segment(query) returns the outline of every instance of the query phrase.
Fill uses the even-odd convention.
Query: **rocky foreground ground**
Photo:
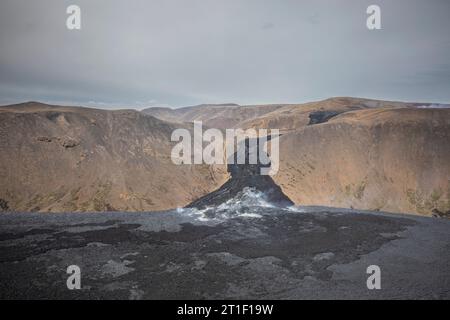
[[[381,299],[450,299],[450,220],[313,207],[294,210],[260,208],[249,208],[243,213],[225,216],[208,216],[189,209],[156,213],[48,214],[19,214],[9,213],[0,215],[0,299],[7,299],[207,299],[317,299]],[[81,290],[68,290],[66,269],[69,265],[78,265],[81,269]],[[378,265],[381,269],[381,290],[367,290],[368,265]]]

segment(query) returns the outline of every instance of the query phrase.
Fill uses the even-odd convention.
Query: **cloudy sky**
[[[107,108],[159,106],[175,107],[205,103],[233,102],[243,104],[302,102],[336,96],[349,96],[427,102],[450,102],[450,0],[264,0],[59,0],[0,0],[0,104],[32,100],[47,102],[96,106]],[[382,11],[382,30],[370,31],[366,28],[366,9],[371,4],[378,4]],[[66,28],[66,7],[75,3],[81,7],[81,31],[71,31]]]

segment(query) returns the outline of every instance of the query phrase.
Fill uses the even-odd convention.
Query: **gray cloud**
[[[450,102],[450,45],[448,33],[450,29],[450,2],[446,0],[423,1],[419,0],[376,1],[382,8],[382,31],[370,31],[365,28],[366,9],[373,1],[360,0],[332,1],[269,0],[263,2],[256,0],[150,0],[113,1],[109,0],[79,0],[75,1],[45,0],[3,0],[0,4],[0,103],[29,100],[115,107],[143,107],[147,105],[166,105],[177,106],[204,103],[236,102],[242,104],[300,102],[334,96],[354,96],[415,101]],[[65,28],[66,6],[75,3],[81,6],[82,13],[82,31],[70,31]]]

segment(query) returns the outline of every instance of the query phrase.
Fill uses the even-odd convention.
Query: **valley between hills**
[[[107,110],[79,107],[56,106],[33,102],[0,107],[0,211],[36,212],[158,211],[182,207],[219,188],[230,178],[225,166],[193,165],[178,166],[172,163],[170,153],[175,143],[170,141],[171,132],[178,128],[192,129],[192,122],[201,120],[204,126],[222,129],[231,128],[280,129],[280,169],[272,179],[296,205],[315,205],[379,211],[407,213],[430,216],[435,212],[448,212],[450,208],[450,110],[447,105],[433,105],[425,103],[406,103],[355,98],[339,97],[310,103],[243,106],[234,104],[204,105],[176,109],[162,108],[150,108],[142,110]]]

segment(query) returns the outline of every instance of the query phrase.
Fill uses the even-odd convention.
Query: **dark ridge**
[[[308,115],[310,120],[308,124],[309,125],[311,125],[323,123],[327,122],[327,121],[345,111],[333,111],[329,110],[331,111],[318,111],[312,112]]]
[[[238,146],[238,149],[245,146],[245,164],[237,164],[237,152],[233,155],[235,162],[227,166],[227,171],[231,174],[231,178],[217,190],[206,195],[194,201],[185,207],[190,208],[195,208],[202,209],[207,207],[219,205],[235,197],[245,188],[250,188],[264,193],[266,202],[282,207],[290,206],[295,204],[282,192],[280,188],[269,175],[260,175],[261,169],[270,167],[270,164],[262,164],[259,158],[257,164],[248,164],[249,160],[249,139],[245,139],[245,145]],[[259,145],[258,140],[256,145]]]

